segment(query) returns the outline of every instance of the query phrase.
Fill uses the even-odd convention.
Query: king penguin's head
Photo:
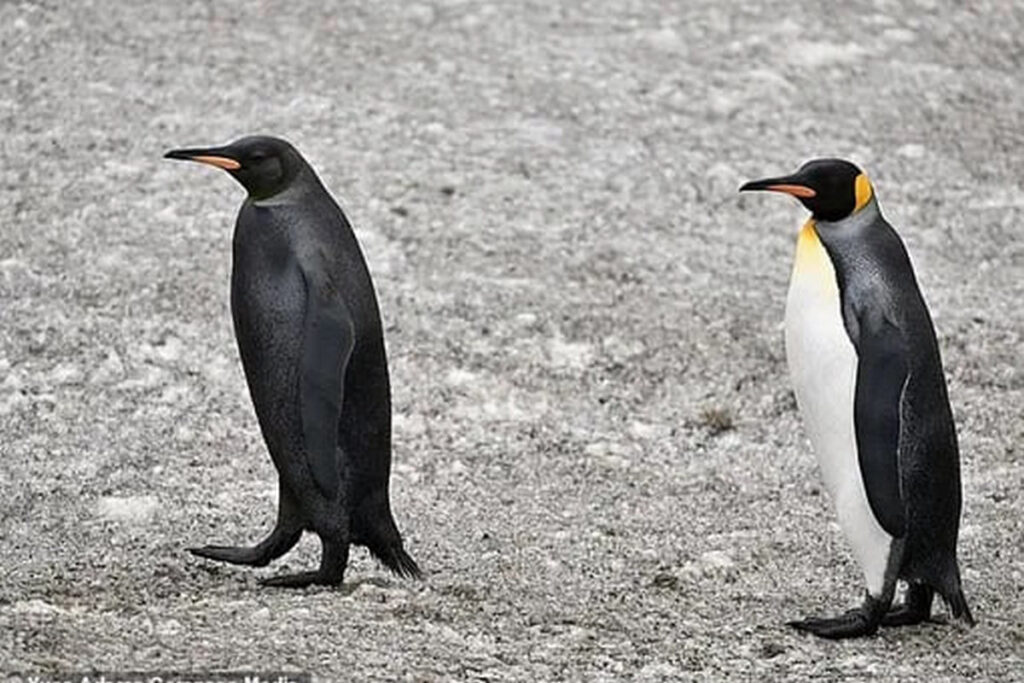
[[[301,173],[307,164],[296,149],[285,140],[268,136],[248,136],[221,147],[179,149],[166,152],[165,158],[196,161],[224,169],[245,187],[251,197],[258,199],[268,198],[287,188]]]
[[[855,165],[842,159],[817,159],[805,163],[795,174],[748,182],[740,188],[740,192],[762,190],[786,193],[796,197],[809,209],[816,220],[834,222],[847,217],[867,205],[874,193],[866,175]]]

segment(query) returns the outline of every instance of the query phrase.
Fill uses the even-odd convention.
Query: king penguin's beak
[[[739,192],[750,191],[770,191],[788,194],[800,198],[811,198],[817,195],[814,189],[804,184],[795,176],[784,176],[782,177],[770,178],[752,181],[746,183],[740,188]]]
[[[226,170],[238,170],[242,165],[236,160],[232,158],[228,154],[224,148],[207,148],[205,149],[181,149],[168,151],[163,157],[169,159],[188,160],[211,165]]]

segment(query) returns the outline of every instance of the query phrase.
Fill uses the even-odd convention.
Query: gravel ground
[[[0,669],[287,669],[313,672],[317,680],[616,680],[737,679],[1024,680],[1024,371],[1020,358],[1024,334],[1023,7],[1011,1],[669,2],[592,0],[581,2],[84,2],[0,2],[0,225]],[[907,242],[938,328],[962,447],[965,501],[960,548],[966,591],[980,625],[970,631],[943,623],[893,630],[855,642],[826,643],[785,629],[788,618],[838,611],[860,600],[862,585],[819,480],[788,386],[780,324],[795,235],[805,212],[793,201],[735,193],[742,180],[786,171],[819,154],[849,156],[870,171],[884,209]],[[271,528],[277,480],[257,430],[232,336],[227,299],[231,228],[243,191],[221,173],[161,160],[168,147],[220,143],[253,131],[282,135],[298,144],[345,207],[362,241],[381,299],[395,391],[393,505],[408,548],[428,574],[423,584],[396,580],[358,549],[342,591],[261,589],[257,578],[314,565],[320,549],[312,536],[273,567],[253,571],[196,560],[183,547],[210,542],[251,542]]]

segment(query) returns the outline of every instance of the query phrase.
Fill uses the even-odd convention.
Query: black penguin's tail
[[[398,576],[411,579],[422,580],[423,576],[422,572],[415,561],[408,554],[400,544],[386,547],[368,546],[371,554]]]
[[[423,573],[413,558],[404,550],[402,540],[393,519],[385,494],[385,498],[369,499],[361,503],[353,520],[356,530],[357,542],[367,547],[372,555],[394,573],[404,578],[422,580]]]

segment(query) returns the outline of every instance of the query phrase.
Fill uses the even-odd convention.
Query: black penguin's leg
[[[323,548],[319,570],[288,575],[275,576],[260,581],[261,585],[277,587],[300,588],[314,584],[323,585],[342,585],[349,554],[349,546],[351,541],[350,526],[350,518],[347,508],[346,488],[341,481],[338,492],[332,500],[315,493],[315,487],[309,486],[311,495],[301,501],[305,507],[307,519],[311,520],[309,527],[319,536]]]
[[[918,624],[929,620],[934,593],[934,589],[929,585],[921,583],[910,583],[903,604],[888,611],[882,619],[882,626],[902,626]]]
[[[301,588],[314,584],[323,585],[338,585],[342,584],[349,554],[349,539],[331,539],[321,536],[323,549],[320,568],[316,571],[303,572],[295,574],[272,577],[259,581],[262,585],[274,587]]]
[[[279,508],[276,526],[268,537],[254,547],[240,547],[209,545],[198,548],[189,548],[188,551],[197,556],[241,565],[264,566],[287,552],[299,541],[303,530],[301,511],[293,496],[283,482],[279,482]]]

